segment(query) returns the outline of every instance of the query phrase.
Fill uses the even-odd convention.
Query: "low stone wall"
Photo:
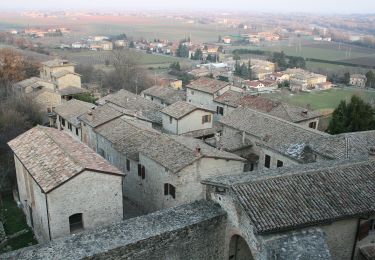
[[[218,205],[208,201],[201,201],[157,212],[147,215],[131,219],[106,227],[60,239],[43,246],[35,246],[0,255],[0,259],[62,259],[66,260],[87,258],[88,259],[157,259],[187,259],[191,260],[198,259],[224,259],[224,246],[226,214]]]

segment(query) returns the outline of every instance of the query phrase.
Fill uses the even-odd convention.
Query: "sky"
[[[160,0],[156,1],[136,0],[77,0],[9,0],[11,1],[1,0],[0,10],[33,9],[50,9],[75,10],[79,9],[102,10],[148,10],[152,9],[165,10],[196,10],[209,11],[210,9],[219,10],[219,9],[226,10],[255,11],[270,12],[293,12],[316,13],[375,13],[375,0],[255,0],[169,0]]]

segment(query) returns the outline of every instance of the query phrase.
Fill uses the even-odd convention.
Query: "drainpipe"
[[[50,221],[49,208],[48,210],[49,206],[48,208],[47,194],[45,194],[46,207],[47,213],[47,219],[48,227],[49,239],[51,242],[51,234],[50,225]]]
[[[352,250],[351,259],[352,260],[354,260],[354,256],[357,244],[358,237],[359,231],[360,226],[361,218],[359,218],[357,224],[357,228],[356,232],[355,239]]]

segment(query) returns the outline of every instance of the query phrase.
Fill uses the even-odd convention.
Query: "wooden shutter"
[[[168,195],[168,183],[165,183],[164,186],[164,195]]]
[[[145,167],[143,166],[142,165],[141,172],[142,179],[145,179]]]
[[[170,194],[175,200],[175,187],[173,185],[169,185],[170,193]]]

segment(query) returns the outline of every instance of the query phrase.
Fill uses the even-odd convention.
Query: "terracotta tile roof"
[[[223,104],[236,108],[239,107],[245,107],[249,108],[278,117],[287,121],[294,122],[299,122],[316,118],[322,116],[319,112],[308,110],[304,108],[292,105],[260,96],[243,93],[238,92],[229,90],[225,92],[225,93],[214,99],[214,101]]]
[[[37,87],[39,86],[39,82],[44,81],[40,78],[36,77],[33,77],[26,79],[22,81],[18,82],[14,84],[15,86],[21,88],[25,88],[30,86],[33,87]]]
[[[181,90],[177,90],[170,87],[160,86],[153,86],[143,91],[142,94],[147,95],[158,98],[159,99],[165,103],[165,104],[170,105],[176,102],[186,100],[186,92]]]
[[[74,63],[72,63],[67,60],[57,59],[53,60],[47,61],[46,62],[42,62],[42,66],[43,65],[50,67],[54,67],[67,66],[71,66],[76,64]]]
[[[121,118],[119,118],[97,128],[96,132],[112,143],[114,148],[134,160],[138,160],[139,154],[141,153],[149,157],[171,171],[175,173],[203,157],[219,158],[241,161],[245,160],[236,155],[216,149],[197,139],[164,134],[150,128],[138,126],[133,121]],[[198,145],[201,149],[201,154],[197,156],[195,149]]]
[[[58,93],[61,95],[70,95],[84,93],[88,92],[89,91],[83,88],[81,88],[70,86],[68,87],[66,87],[58,90]]]
[[[369,162],[352,163],[325,167],[309,171],[296,173],[292,172],[281,175],[261,178],[242,184],[236,184],[231,188],[241,206],[249,217],[255,228],[255,231],[259,234],[284,231],[284,230],[301,228],[305,227],[363,215],[375,214],[375,161],[367,161]]]
[[[223,124],[234,129],[245,132],[250,135],[258,139],[259,144],[269,147],[289,157],[295,157],[296,155],[290,151],[292,146],[304,146],[307,144],[320,137],[329,136],[328,134],[286,121],[248,108],[238,108],[228,115],[226,115],[219,121]]]
[[[121,90],[117,92],[104,97],[100,99],[97,103],[102,104],[109,103],[120,111],[121,108],[129,111],[138,112],[145,117],[154,122],[161,124],[161,111],[164,107],[162,106],[144,98],[144,97],[140,96],[125,90]]]
[[[69,74],[78,75],[76,76],[81,76],[81,75],[76,73],[65,70],[63,70],[53,73],[53,75],[52,76],[56,78],[59,78]]]
[[[52,128],[37,126],[14,139],[8,143],[12,150],[45,193],[49,192],[85,170],[91,170],[111,174],[124,175],[117,168],[111,165],[104,159],[87,146],[75,140],[67,134],[62,131]]]
[[[113,108],[110,105],[106,104],[105,105],[99,106],[94,110],[89,113],[82,114],[82,115],[78,117],[79,120],[89,125],[94,128],[99,126],[123,115],[123,113]]]
[[[69,122],[76,126],[80,125],[79,124],[78,118],[79,116],[84,114],[91,110],[91,109],[96,107],[94,104],[74,99],[71,100],[66,102],[54,108],[54,112],[62,117]]]
[[[187,102],[183,101],[178,101],[180,102],[173,103],[173,104],[169,106],[164,108],[161,112],[174,118],[179,119],[187,115],[196,110],[202,110],[210,112],[214,112],[204,108],[198,107]]]
[[[216,92],[229,85],[230,85],[230,83],[218,80],[205,77],[201,77],[196,80],[193,81],[188,85],[185,87],[212,94]]]

